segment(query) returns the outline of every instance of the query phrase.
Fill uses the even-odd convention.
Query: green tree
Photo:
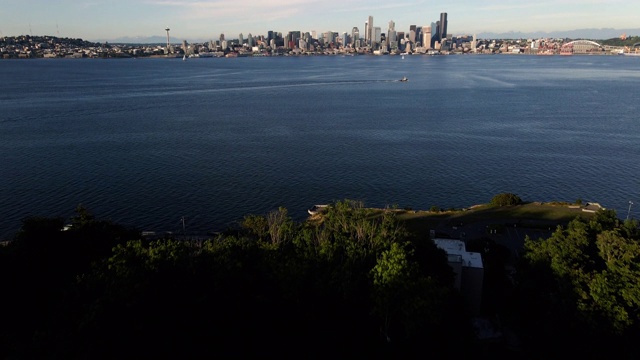
[[[640,265],[640,246],[637,241],[626,239],[619,235],[618,231],[605,231],[597,235],[597,244],[600,256],[606,264],[606,268],[596,274],[589,285],[590,291],[590,301],[582,304],[583,308],[594,315],[591,320],[603,318],[607,321],[600,321],[593,325],[598,326],[606,324],[610,331],[621,333],[632,326],[640,324],[640,315],[638,311],[640,307]]]
[[[490,204],[494,206],[507,206],[518,205],[522,203],[522,200],[516,195],[512,193],[501,193],[496,195],[491,199],[491,200]]]
[[[376,311],[382,319],[382,334],[387,341],[391,341],[390,335],[390,329],[392,320],[401,309],[399,303],[406,294],[410,279],[414,273],[413,265],[408,260],[406,251],[402,245],[398,243],[392,243],[390,249],[382,252],[375,266],[371,271],[375,294]]]
[[[566,228],[558,227],[551,237],[534,241],[529,238],[525,240],[525,261],[519,269],[520,279],[520,301],[525,304],[521,310],[522,319],[531,316],[526,322],[535,333],[534,337],[549,335],[541,342],[560,346],[584,344],[581,348],[585,354],[602,356],[607,350],[598,346],[596,339],[604,339],[630,353],[639,353],[629,347],[625,340],[640,335],[640,286],[637,280],[640,276],[640,247],[637,240],[624,236],[636,232],[630,225],[620,222],[612,211],[600,210],[593,219],[588,221],[577,218],[569,223]],[[564,345],[558,344],[557,337],[571,333],[564,337]]]

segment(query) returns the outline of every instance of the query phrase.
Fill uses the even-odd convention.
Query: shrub
[[[495,195],[492,199],[490,204],[496,206],[503,206],[518,205],[522,203],[522,202],[521,198],[514,194],[510,193],[502,193]]]

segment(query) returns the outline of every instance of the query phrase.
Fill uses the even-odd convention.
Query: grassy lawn
[[[480,222],[500,224],[511,223],[519,223],[523,227],[532,227],[565,224],[577,217],[581,217],[587,219],[592,217],[593,213],[585,212],[578,208],[574,208],[564,205],[533,203],[528,203],[520,205],[497,207],[486,205],[481,205],[465,210],[439,212],[404,210],[397,210],[398,219],[403,222],[409,231],[418,234],[424,234],[442,224],[468,224]]]

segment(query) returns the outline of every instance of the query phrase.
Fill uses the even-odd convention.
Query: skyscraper
[[[422,29],[422,46],[427,49],[431,49],[431,36],[432,38],[431,31],[431,26],[423,26]]]
[[[365,30],[366,31],[365,38],[365,39],[369,45],[371,45],[373,41],[373,35],[374,37],[373,28],[373,17],[371,16],[369,16],[366,24],[367,26]]]
[[[435,22],[437,23],[431,23],[431,34],[432,34],[430,47],[433,48],[435,48],[435,43],[440,41],[439,38],[439,21]]]
[[[353,27],[352,29],[351,36],[351,41],[353,45],[354,48],[359,47],[359,40],[360,33],[359,35],[359,30],[357,27]]]
[[[393,47],[397,41],[396,38],[395,23],[392,19],[389,23],[388,32],[386,38],[387,47]]]
[[[440,41],[447,38],[447,14],[448,13],[444,12],[440,14],[440,22],[439,37]]]
[[[410,42],[415,43],[416,39],[416,25],[410,25],[409,32],[409,38]]]

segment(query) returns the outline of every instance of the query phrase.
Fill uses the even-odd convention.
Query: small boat
[[[404,77],[398,81],[402,82],[407,82],[408,80],[408,79],[406,76]]]
[[[186,55],[187,54],[183,55],[183,59],[181,60],[186,61],[187,60]]]
[[[320,213],[328,207],[329,206],[324,204],[322,205],[315,205],[308,209],[307,211],[311,216],[316,215]]]

